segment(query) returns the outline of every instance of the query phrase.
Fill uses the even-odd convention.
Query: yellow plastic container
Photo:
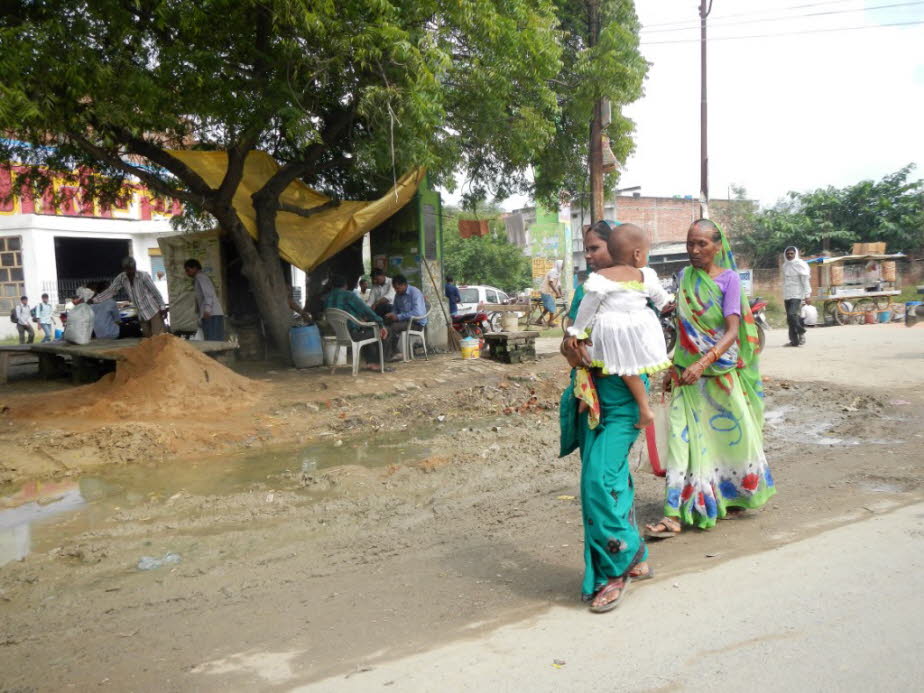
[[[479,341],[471,338],[466,338],[461,341],[461,353],[463,359],[476,359],[480,357]]]

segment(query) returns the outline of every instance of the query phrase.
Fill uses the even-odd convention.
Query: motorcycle
[[[766,331],[770,329],[766,317],[767,301],[759,297],[755,297],[749,300],[750,310],[757,328],[759,344],[756,351],[759,355],[765,347]],[[677,336],[677,330],[675,322],[675,305],[671,302],[660,317],[660,321],[668,355],[671,354],[676,344]]]
[[[470,337],[477,339],[482,342],[486,333],[492,331],[489,317],[487,313],[480,311],[475,312],[462,313],[452,316],[452,325],[454,330],[459,333],[462,338]]]
[[[749,302],[751,313],[754,318],[758,333],[759,344],[757,349],[757,353],[761,353],[764,349],[766,336],[765,335],[766,331],[770,329],[769,325],[766,319],[766,309],[769,302],[759,297],[753,297]]]

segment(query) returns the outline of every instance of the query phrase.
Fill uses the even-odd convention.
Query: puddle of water
[[[838,437],[828,433],[833,426],[834,422],[826,421],[804,422],[798,418],[796,408],[791,405],[782,405],[765,412],[765,425],[772,429],[777,429],[777,435],[784,435],[788,439],[797,439],[809,444],[829,446],[853,446],[861,444],[861,440],[853,438]],[[879,441],[865,441],[869,442],[881,442]]]
[[[47,550],[76,534],[104,526],[116,511],[153,500],[165,501],[178,492],[194,495],[223,495],[264,488],[301,490],[291,472],[323,470],[345,465],[357,465],[374,468],[417,461],[430,454],[428,439],[447,431],[446,427],[431,426],[411,432],[385,433],[368,440],[341,441],[333,436],[307,446],[239,454],[218,459],[150,466],[113,467],[98,474],[60,482],[30,482],[20,488],[0,486],[0,566],[23,558],[31,552]]]

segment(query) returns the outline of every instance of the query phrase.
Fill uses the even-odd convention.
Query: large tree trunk
[[[291,356],[288,338],[292,312],[289,306],[289,288],[284,276],[278,253],[278,244],[271,240],[267,247],[258,249],[258,243],[251,237],[232,208],[216,214],[223,227],[227,230],[239,253],[242,261],[242,272],[248,281],[265,327],[271,339],[286,362],[291,363]]]

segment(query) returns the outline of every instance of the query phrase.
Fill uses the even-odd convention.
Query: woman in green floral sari
[[[735,261],[724,233],[710,220],[699,220],[690,227],[686,243],[691,265],[683,270],[677,300],[678,341],[670,374],[673,393],[670,414],[670,430],[667,465],[665,515],[659,522],[645,526],[649,538],[668,538],[681,532],[681,524],[707,529],[730,514],[760,507],[777,491],[763,450],[764,401],[757,356],[759,340],[746,297],[742,295]]]

